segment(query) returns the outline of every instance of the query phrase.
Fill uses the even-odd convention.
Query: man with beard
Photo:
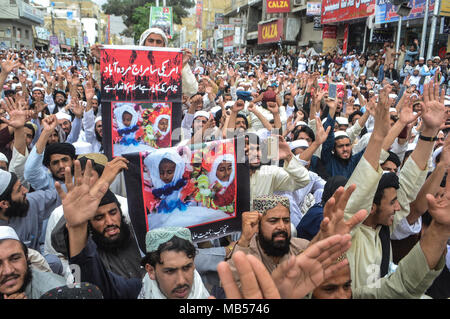
[[[290,206],[288,197],[273,195],[256,196],[253,201],[253,207],[254,211],[242,213],[242,233],[240,238],[233,250],[233,254],[238,251],[242,251],[246,254],[250,254],[256,256],[264,265],[267,270],[272,273],[280,263],[290,258],[290,256],[297,255],[307,248],[309,241],[298,238],[291,238]],[[232,259],[228,259],[234,278],[239,281],[237,270]]]
[[[107,197],[108,187],[120,170],[127,168],[127,163],[121,159],[111,170],[105,170],[101,177],[96,182],[92,178],[92,165],[90,161],[86,164],[85,172],[81,175],[81,166],[79,162],[75,162],[75,175],[73,180],[69,169],[65,169],[67,173],[65,182],[68,192],[64,192],[58,182],[55,186],[63,201],[64,213],[68,234],[70,263],[78,265],[81,269],[81,280],[95,284],[101,289],[105,299],[133,299],[138,297],[151,299],[174,298],[178,299],[193,298],[207,298],[209,295],[194,267],[195,250],[189,229],[174,227],[161,228],[148,232],[146,236],[146,247],[147,255],[142,261],[148,275],[143,281],[139,278],[125,278],[107,270],[106,266],[99,257],[95,243],[87,237],[88,221],[95,227],[99,225],[94,223],[99,211],[101,202]],[[115,237],[120,233],[116,227],[107,226],[102,229],[109,238]],[[107,210],[113,206],[104,208]]]
[[[58,124],[55,114],[46,118],[42,122],[43,130],[37,142],[26,161],[24,173],[25,178],[35,190],[44,189],[54,189],[54,180],[64,181],[65,167],[73,168],[73,160],[75,157],[75,148],[72,144],[66,143],[55,143],[47,145],[48,140]]]
[[[83,120],[83,127],[84,129],[86,142],[91,143],[91,151],[94,153],[103,153],[102,138],[103,133],[102,130],[102,118],[100,114],[95,118],[96,111],[94,107],[94,100],[96,104],[98,101],[93,93],[93,89],[89,89],[91,90],[87,90],[87,94],[88,104],[84,113]]]
[[[43,220],[47,219],[53,209],[61,203],[59,198],[55,190],[42,190],[29,193],[27,189],[22,185],[15,174],[0,170],[0,226],[9,226],[13,228],[22,242],[28,247],[40,252],[40,243],[39,239],[42,233]],[[49,260],[49,263],[53,263],[53,260]]]
[[[51,114],[55,114],[59,112],[65,112],[65,108],[67,101],[67,96],[65,92],[60,90],[55,90],[53,94],[53,104],[49,103],[48,108]]]
[[[102,233],[106,230],[99,226],[94,227],[94,223],[89,223],[89,228],[98,247],[100,256],[104,262],[110,268],[127,277],[131,276],[136,278],[136,274],[143,270],[139,268],[140,256],[136,263],[136,259],[125,255],[139,255],[138,250],[134,251],[134,246],[131,242],[134,238],[134,234],[128,213],[128,207],[126,198],[108,192],[109,197],[109,201],[116,203],[118,206],[113,208],[121,213],[114,216],[121,216],[119,223],[115,224],[121,232],[120,239],[128,238],[130,242],[126,241],[115,241],[116,237],[112,242]],[[63,208],[62,205],[54,210],[49,218],[46,230],[45,238],[44,253],[53,254],[58,256],[67,274],[69,274],[68,269],[68,254],[65,233],[65,220],[63,216]],[[103,160],[104,155],[96,154],[83,154],[83,156],[77,158],[80,162],[82,170],[84,170],[88,160],[93,160],[93,176],[96,180],[102,175],[106,164],[109,168],[124,159],[118,157],[109,163],[107,163],[106,156]],[[95,217],[104,220],[111,214]],[[134,261],[130,267],[127,260]],[[129,267],[129,271],[125,269]]]
[[[62,285],[66,284],[64,278],[51,272],[44,272],[30,266],[30,262],[28,254],[28,248],[19,238],[13,228],[6,226],[0,226],[0,299],[38,299],[49,290]]]

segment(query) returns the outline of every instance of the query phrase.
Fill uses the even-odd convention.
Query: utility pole
[[[399,16],[397,32],[396,47],[396,54],[399,50],[400,42],[401,35],[402,21],[402,16]],[[397,68],[398,64],[398,60],[396,57],[395,62],[395,68]]]
[[[426,40],[426,32],[428,21],[429,9],[429,5],[430,1],[428,0],[426,0],[425,9],[425,14],[423,24],[421,39],[420,48],[420,56],[418,57],[424,57]]]
[[[429,39],[427,54],[427,59],[431,59],[432,57],[433,50],[433,46],[435,38],[437,24],[438,14],[439,14],[440,0],[435,0],[434,7],[433,15],[432,18],[430,34]]]

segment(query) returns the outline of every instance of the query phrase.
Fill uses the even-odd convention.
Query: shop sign
[[[323,26],[323,36],[322,34],[323,39],[336,39],[337,37],[337,26]]]
[[[291,11],[290,4],[290,0],[267,0],[267,4],[266,11],[268,13],[284,13],[289,12]]]
[[[439,15],[441,16],[445,16],[450,17],[450,0],[441,0],[440,12]]]
[[[306,15],[309,16],[319,16],[321,15],[321,11],[322,3],[320,2],[308,2],[307,4],[307,8]]]
[[[334,23],[367,17],[371,15],[375,12],[375,0],[322,0],[322,24]]]
[[[396,22],[400,19],[396,12],[397,7],[392,4],[386,0],[377,0],[377,3],[375,13],[375,24],[381,24],[393,22]],[[412,8],[409,15],[402,18],[402,20],[408,20],[424,18],[425,12],[426,0],[409,0],[408,6]],[[429,10],[430,16],[434,9],[434,0],[429,0]]]
[[[279,19],[277,20],[269,23],[261,24],[258,25],[258,44],[269,43],[276,42],[283,38],[283,19]]]

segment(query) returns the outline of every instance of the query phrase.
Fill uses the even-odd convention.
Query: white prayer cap
[[[421,60],[425,60],[424,57],[420,57],[419,60],[420,61]]]
[[[43,81],[39,80],[36,80],[33,84],[34,86],[38,84],[44,85]]]
[[[349,138],[348,134],[344,131],[338,131],[334,133],[335,139],[343,137],[345,137]]]
[[[303,121],[299,121],[295,123],[297,124],[294,126],[298,126],[302,125],[307,126],[307,123]]]
[[[34,87],[32,90],[32,92],[37,91],[45,92],[45,89],[40,87]]]
[[[393,112],[397,112],[397,109],[395,108],[389,108],[389,113]]]
[[[392,99],[396,99],[397,97],[397,95],[392,93],[387,96]]]
[[[230,107],[233,107],[235,103],[234,101],[229,101],[227,102],[226,102],[224,106],[225,108],[226,109]]]
[[[216,114],[221,108],[220,106],[216,106],[212,108],[211,108],[210,112],[215,116]]]
[[[150,28],[144,31],[141,36],[139,42],[140,47],[145,45],[145,41],[150,34],[156,34],[161,35],[164,41],[165,47],[169,46],[168,45],[168,41],[167,37],[165,33],[162,29],[155,27],[154,28]]]
[[[0,154],[0,161],[3,161],[7,163],[9,162],[6,156],[1,151]]]
[[[70,115],[64,112],[60,111],[55,114],[58,120],[62,120],[65,119],[71,121],[72,121],[72,119]]]
[[[207,119],[211,118],[210,117],[210,113],[205,111],[204,111],[200,110],[202,111],[197,111],[194,115],[194,119],[195,119],[200,116],[202,116],[206,118]]]
[[[436,165],[436,159],[438,155],[442,153],[443,147],[444,146],[441,146],[435,150],[432,155],[432,161],[434,168]]]
[[[16,90],[17,87],[21,87],[22,89],[22,85],[19,83],[14,83],[11,85],[11,88],[12,90]]]
[[[93,99],[98,100],[98,98],[96,94],[95,96],[94,94]]]
[[[78,155],[92,153],[92,147],[91,143],[89,143],[81,141],[78,141],[71,144],[75,147],[75,151],[76,155]]]
[[[0,197],[6,191],[10,183],[12,178],[12,174],[11,173],[4,170],[0,169]]]
[[[20,240],[17,234],[13,228],[9,226],[0,226],[0,240],[10,239],[20,241]]]
[[[336,121],[338,124],[339,125],[349,125],[348,119],[345,117],[336,117]]]
[[[291,151],[295,150],[297,148],[308,148],[309,146],[308,142],[304,139],[298,139],[300,140],[296,140],[289,143]]]
[[[446,106],[450,106],[450,100],[444,100],[444,105]]]
[[[102,118],[103,117],[99,116],[95,118],[95,123],[97,123],[97,122],[102,120]]]

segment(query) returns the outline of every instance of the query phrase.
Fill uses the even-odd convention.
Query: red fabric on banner
[[[290,0],[267,0],[267,5],[266,9],[267,13],[284,13],[289,12],[291,11],[290,4]]]
[[[269,43],[276,42],[283,38],[283,19],[279,19],[277,20],[269,23],[263,24],[258,25],[258,44]]]
[[[130,101],[134,100],[157,101],[176,101],[181,100],[181,89],[182,53],[175,51],[158,51],[114,49],[108,48],[101,51],[102,100],[109,101]]]
[[[322,0],[322,8],[321,23],[323,24],[332,23],[356,19],[371,16],[375,11],[375,0],[356,0],[352,1],[338,0]]]

